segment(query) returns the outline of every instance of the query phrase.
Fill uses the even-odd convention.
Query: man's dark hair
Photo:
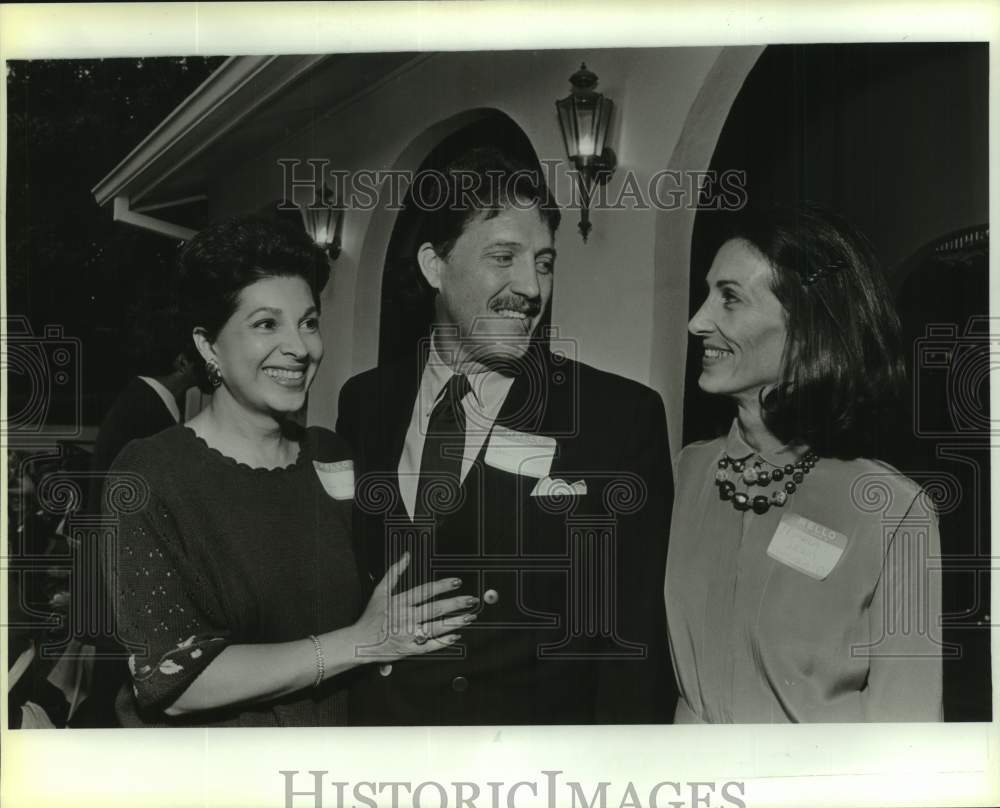
[[[452,161],[441,171],[418,172],[410,191],[412,203],[422,212],[417,244],[430,242],[439,256],[446,258],[469,222],[478,217],[490,220],[509,208],[529,209],[536,206],[543,221],[554,236],[562,217],[539,168],[520,161],[495,148],[482,147],[467,151]]]
[[[562,218],[544,180],[542,171],[525,137],[523,144],[452,149],[460,156],[448,158],[440,154],[441,146],[429,155],[410,188],[389,243],[383,280],[382,322],[380,338],[380,363],[410,354],[415,343],[428,335],[434,315],[435,291],[424,278],[418,263],[419,247],[429,242],[440,257],[447,258],[469,222],[478,217],[493,218],[506,209],[536,207],[553,236]]]
[[[257,281],[272,277],[302,277],[310,287],[315,305],[320,309],[320,295],[329,277],[330,267],[325,255],[300,226],[276,218],[257,214],[228,218],[201,231],[180,250],[177,266],[178,307],[187,333],[187,354],[194,363],[199,387],[210,391],[203,360],[194,345],[191,334],[195,327],[204,328],[209,340],[215,340],[220,330],[237,309],[240,291]]]
[[[129,371],[137,375],[156,377],[167,376],[177,370],[176,363],[179,356],[187,353],[188,345],[191,341],[190,332],[186,332],[176,304],[170,301],[163,300],[158,302],[138,304],[130,308],[126,316],[126,339],[125,352],[129,366]]]
[[[787,340],[782,363],[782,382],[761,396],[762,414],[766,427],[782,441],[807,443],[820,455],[850,458],[872,453],[872,443],[904,390],[906,374],[901,348],[900,324],[887,283],[870,243],[858,229],[838,215],[814,204],[745,212],[726,235],[748,242],[772,267],[771,289],[787,313]]]

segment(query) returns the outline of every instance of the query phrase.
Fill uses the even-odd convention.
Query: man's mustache
[[[518,297],[507,296],[495,300],[491,302],[490,307],[491,311],[509,310],[525,314],[531,317],[536,316],[541,310],[541,302]]]

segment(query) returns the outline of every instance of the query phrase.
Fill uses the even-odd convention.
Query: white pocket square
[[[544,477],[540,479],[531,492],[531,496],[584,496],[587,492],[587,485],[585,480],[580,480],[570,483],[565,480],[557,478]]]
[[[314,468],[325,490],[334,500],[346,500],[353,499],[354,495],[355,483],[353,461],[348,460],[328,463],[313,461]]]

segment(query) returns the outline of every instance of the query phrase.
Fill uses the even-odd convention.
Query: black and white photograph
[[[2,420],[5,481],[3,803],[58,806],[92,798],[109,805],[548,806],[992,805],[1000,798],[993,625],[992,457],[998,430],[990,408],[1000,337],[990,266],[991,51],[1000,15],[973,3],[937,26],[887,2],[883,29],[872,28],[860,3],[826,18],[820,4],[764,13],[695,5],[401,2],[383,3],[4,5]]]

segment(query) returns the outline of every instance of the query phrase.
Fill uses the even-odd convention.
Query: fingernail
[[[470,623],[476,619],[478,615],[472,614],[467,614],[461,617],[464,623]]]
[[[454,643],[460,639],[461,635],[457,634],[453,634],[446,637],[446,642],[450,643]]]
[[[455,578],[451,579],[450,584],[453,588],[458,587],[462,584],[462,582],[460,578]]]
[[[465,598],[465,604],[470,606],[475,605],[479,602],[479,598],[474,596],[469,596]]]

